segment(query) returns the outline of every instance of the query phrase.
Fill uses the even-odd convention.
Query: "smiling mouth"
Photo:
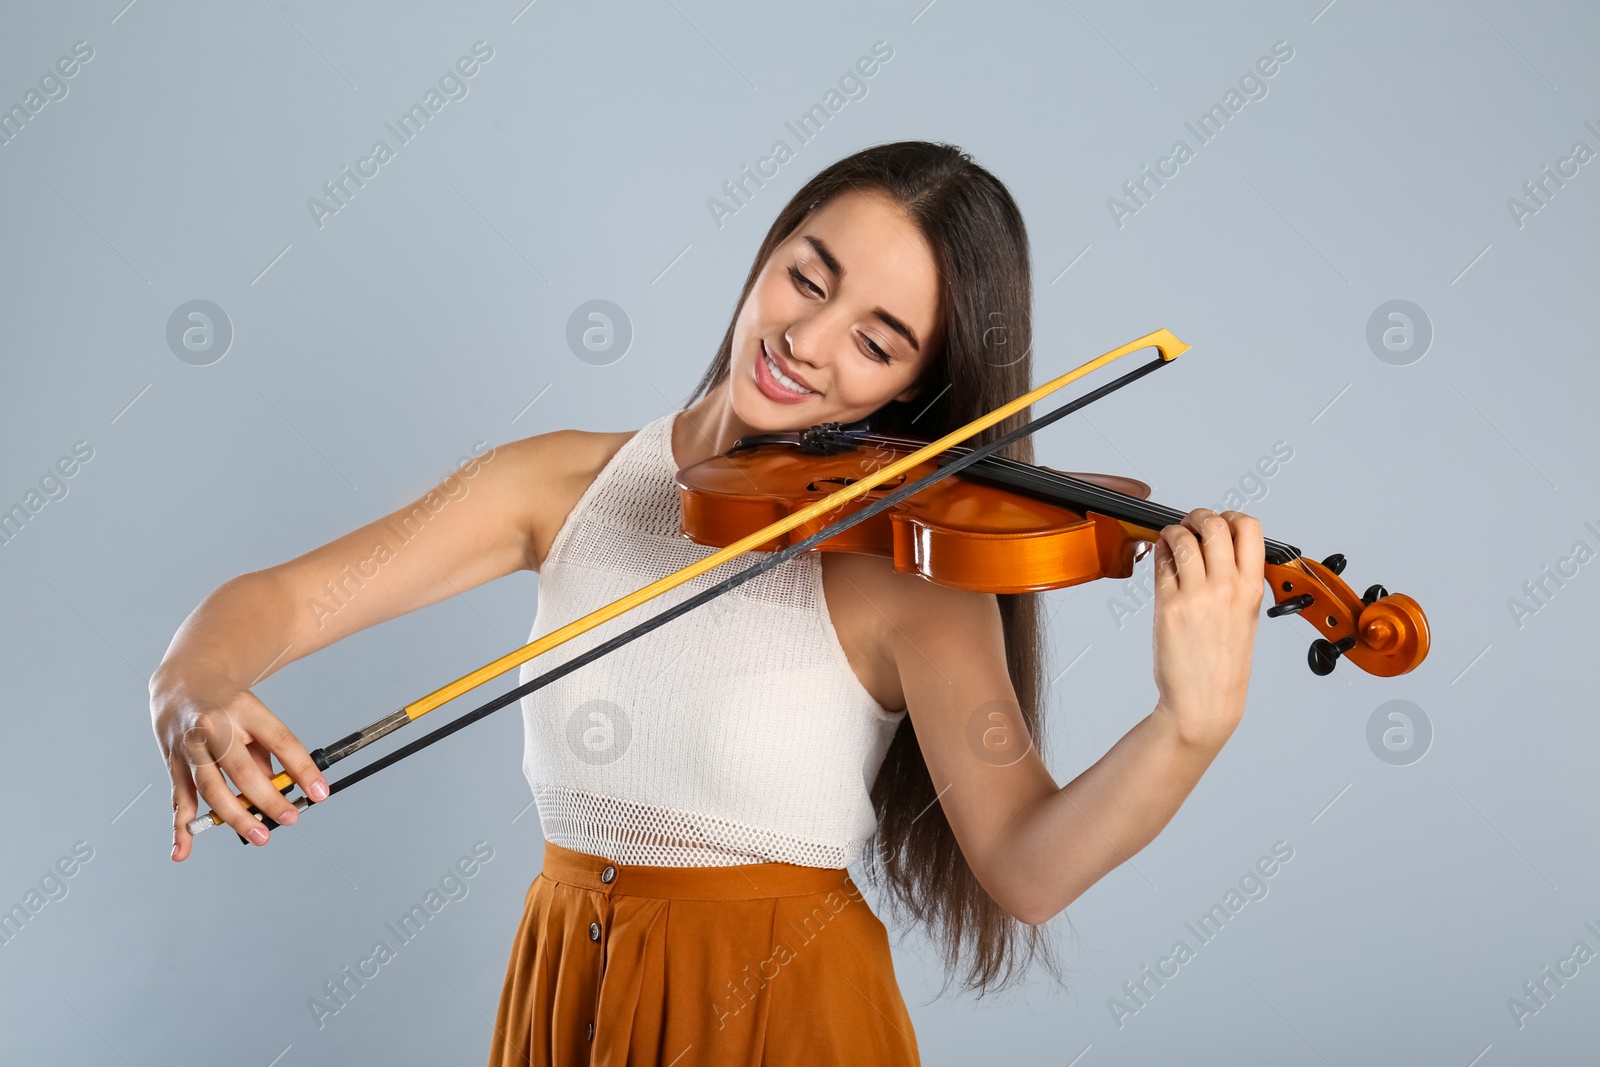
[[[761,354],[770,375],[779,385],[796,395],[820,395],[817,391],[808,388],[784,374],[762,341]]]

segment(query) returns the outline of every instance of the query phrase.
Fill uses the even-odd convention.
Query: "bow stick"
[[[767,570],[810,549],[921,490],[1120,387],[1168,363],[1190,348],[1165,329],[1160,329],[1114,349],[1006,403],[962,427],[747,536],[527,644],[487,664],[322,749],[308,753],[321,770],[476,687],[784,533],[846,503],[1007,418],[1062,387],[1126,355],[1150,346],[1156,348],[1159,358],[944,465],[920,479],[902,487],[742,571],[466,714],[330,785],[330,796],[625,644]],[[214,809],[186,824],[191,835],[224,821]],[[273,787],[284,793],[296,784],[285,770],[272,779]],[[279,825],[251,804],[250,812],[271,829]],[[302,812],[311,803],[303,796],[292,803]]]

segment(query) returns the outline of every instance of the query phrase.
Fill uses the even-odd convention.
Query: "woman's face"
[[[749,426],[764,431],[795,429],[830,421],[849,423],[866,417],[891,400],[911,400],[913,384],[941,346],[938,273],[930,245],[891,198],[875,191],[842,193],[810,214],[764,265],[735,322],[730,363],[731,400],[735,413]]]

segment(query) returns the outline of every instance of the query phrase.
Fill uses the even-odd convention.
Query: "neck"
[[[729,381],[725,380],[696,403],[683,411],[676,421],[672,435],[672,449],[679,466],[686,467],[721,454],[731,447],[740,437],[760,432],[759,428],[751,426],[738,417],[729,401]]]

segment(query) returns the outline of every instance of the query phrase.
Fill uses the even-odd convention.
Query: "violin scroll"
[[[1331,674],[1342,655],[1368,674],[1385,678],[1407,673],[1420,664],[1428,653],[1430,638],[1427,618],[1419,604],[1406,594],[1391,594],[1380,584],[1371,585],[1360,597],[1339,577],[1347,562],[1342,554],[1334,554],[1320,563],[1301,557],[1282,564],[1267,562],[1264,573],[1273,590],[1275,604],[1267,613],[1272,617],[1299,613],[1323,635],[1311,644],[1307,662],[1315,675]]]

